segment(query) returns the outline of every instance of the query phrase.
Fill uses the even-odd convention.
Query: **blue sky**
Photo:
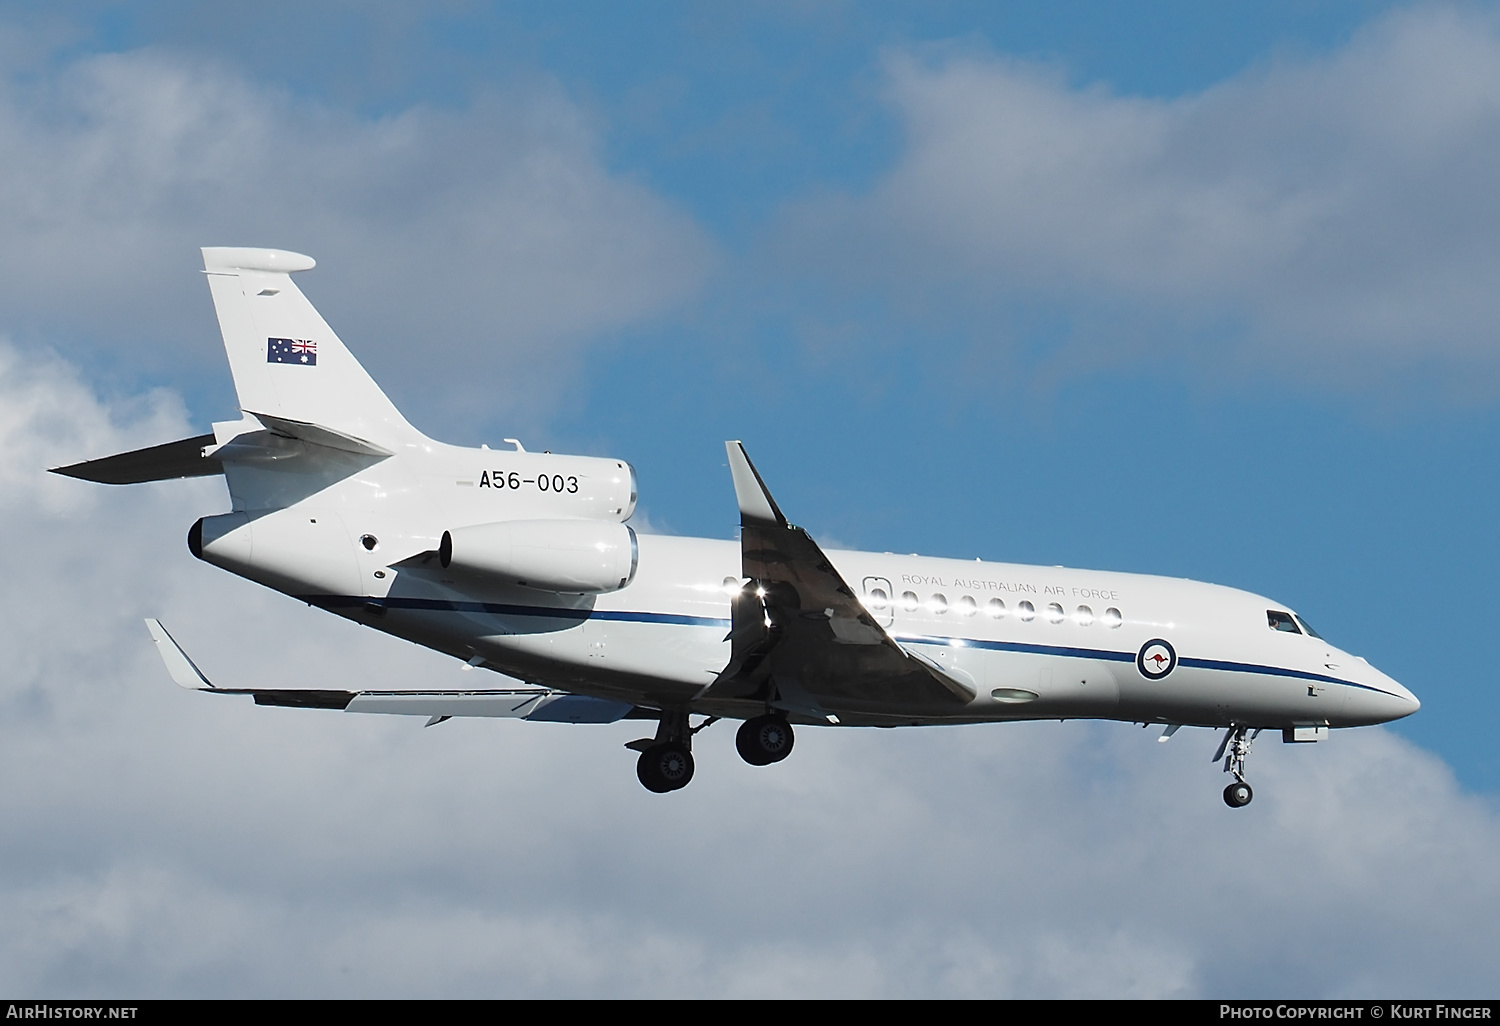
[[[1277,595],[1418,689],[1425,714],[1395,728],[1443,752],[1470,785],[1494,791],[1500,772],[1487,727],[1500,711],[1482,639],[1500,608],[1477,584],[1493,561],[1480,510],[1493,506],[1494,399],[1465,397],[1454,412],[1446,381],[1415,401],[1390,379],[1365,388],[1257,379],[1256,369],[1200,369],[1128,357],[1083,367],[1058,351],[1074,332],[1106,350],[1113,344],[1087,293],[943,315],[887,311],[869,282],[810,282],[767,265],[798,205],[869,194],[900,160],[906,128],[890,107],[887,62],[899,50],[939,63],[949,55],[1036,62],[1067,88],[1170,101],[1284,64],[1318,63],[1393,4],[988,4],[762,4],[707,9],[693,4],[454,5],[433,15],[422,4],[373,19],[336,4],[305,16],[300,5],[258,7],[254,15],[209,15],[196,5],[99,5],[94,18],[69,19],[59,58],[148,47],[215,62],[303,99],[373,120],[424,106],[466,113],[485,90],[552,88],[578,106],[605,169],[645,186],[691,220],[714,251],[719,271],[682,301],[641,323],[599,333],[543,423],[551,445],[623,455],[641,468],[648,514],[671,530],[724,536],[733,525],[716,442],[743,436],[802,521],[851,545],[1205,577]],[[151,379],[181,388],[203,420],[224,412],[227,385],[207,346],[198,380]],[[503,403],[454,425],[420,415],[433,432],[511,431]],[[819,356],[819,331],[858,333],[857,355]],[[1448,615],[1410,621],[1410,595],[1447,605]],[[1240,328],[1230,323],[1193,326],[1197,350]],[[938,279],[922,289],[976,302],[963,283]],[[1164,472],[1176,485],[1147,499],[1136,483]],[[389,384],[404,409],[434,402]]]
[[[70,396],[88,430],[28,419],[60,463],[68,445],[146,444],[232,415],[233,397],[195,253],[198,245],[279,245],[320,259],[300,284],[414,423],[435,436],[470,444],[518,434],[530,447],[616,455],[638,468],[643,518],[654,530],[729,537],[736,523],[721,440],[741,437],[789,516],[831,544],[1204,578],[1274,596],[1417,692],[1424,709],[1348,750],[1401,752],[1477,825],[1463,837],[1490,836],[1500,765],[1491,740],[1500,710],[1489,640],[1500,617],[1496,460],[1500,453],[1500,210],[1490,193],[1500,140],[1500,12],[1492,5],[1338,3],[770,4],[651,4],[257,5],[228,11],[196,4],[0,4],[0,232],[0,330],[11,342],[9,396]],[[180,533],[214,496],[83,499],[37,485],[35,506],[77,526],[120,515],[141,550],[182,561]],[[1358,992],[1360,977],[1287,977],[1269,926],[1244,978],[1193,968],[1186,926],[1142,973],[1147,993],[1255,992],[1276,978],[1313,993]],[[97,634],[133,645],[138,603],[175,601],[230,652],[234,635],[204,616],[208,593],[271,618],[279,607],[234,584],[209,586],[192,566],[154,591],[107,585],[123,607]],[[1309,753],[1263,744],[1259,758],[1286,791],[1343,772],[1338,739]],[[1059,746],[1113,752],[1106,772],[1155,788],[1142,737],[1065,734]],[[1183,767],[1182,802],[1217,802],[1218,778],[1204,756]],[[318,620],[298,651],[316,660],[321,637],[379,645]],[[1493,993],[1493,972],[1413,978]],[[31,976],[70,990],[104,982],[44,965]],[[1011,993],[1077,993],[1039,969]],[[539,991],[625,992],[608,974]],[[1058,769],[1065,800],[1096,810],[1088,785]],[[159,992],[192,992],[191,972],[160,969]],[[1396,820],[1371,772],[1370,821]],[[15,885],[24,905],[56,882],[42,874]],[[346,657],[377,669],[393,657],[377,646]],[[40,669],[29,698],[7,700],[32,711],[51,679]],[[956,993],[939,971],[911,993]],[[318,764],[341,780],[340,747]],[[135,869],[78,868],[110,881]]]

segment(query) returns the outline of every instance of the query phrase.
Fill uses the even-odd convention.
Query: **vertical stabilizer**
[[[269,249],[213,247],[201,250],[241,409],[247,412],[297,424],[319,426],[337,434],[372,443],[391,451],[420,438],[293,282],[290,273],[311,269],[316,261],[301,254]]]

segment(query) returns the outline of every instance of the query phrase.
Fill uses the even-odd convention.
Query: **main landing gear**
[[[637,772],[640,782],[649,790],[656,793],[665,793],[685,787],[691,780],[694,772],[694,760],[688,745],[674,740],[651,745],[641,752],[637,764]]]
[[[791,726],[784,716],[774,713],[770,713],[746,720],[739,729],[736,736],[736,747],[743,760],[752,766],[765,766],[781,761],[791,753],[795,739]]]
[[[1224,788],[1223,795],[1225,803],[1232,808],[1241,808],[1249,804],[1253,797],[1253,790],[1244,778],[1245,763],[1254,740],[1260,732],[1259,728],[1253,730],[1245,725],[1232,725],[1214,757],[1214,762],[1222,757],[1224,761],[1224,772],[1233,773],[1235,781]]]
[[[654,793],[665,793],[683,788],[692,780],[695,767],[691,749],[692,736],[719,718],[710,717],[696,727],[689,726],[687,712],[662,710],[655,739],[642,739],[628,743],[626,747],[638,751],[637,775],[643,786]]]
[[[631,741],[626,747],[638,751],[637,776],[643,786],[654,793],[666,793],[683,788],[692,780],[695,767],[691,749],[692,736],[719,718],[710,717],[696,727],[690,727],[686,713],[678,711],[662,711],[656,738]],[[750,765],[763,766],[782,761],[791,753],[794,743],[794,733],[787,719],[779,713],[768,713],[750,719],[742,724],[736,735],[736,747],[741,757]]]

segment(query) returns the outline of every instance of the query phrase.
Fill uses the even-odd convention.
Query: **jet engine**
[[[189,531],[188,544],[193,556],[289,594],[346,596],[363,594],[355,542],[336,509],[296,507],[255,515],[242,511],[200,518]]]
[[[461,572],[497,578],[505,583],[561,593],[586,594],[616,591],[628,585],[635,575],[638,557],[635,532],[624,524],[591,520],[520,520],[476,525],[443,532],[438,552],[442,567]]]

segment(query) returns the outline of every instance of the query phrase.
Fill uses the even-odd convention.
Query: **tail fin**
[[[269,249],[214,247],[201,250],[241,409],[248,413],[301,426],[310,425],[390,451],[423,437],[408,423],[291,280],[290,273],[311,269],[316,261],[301,254]]]

